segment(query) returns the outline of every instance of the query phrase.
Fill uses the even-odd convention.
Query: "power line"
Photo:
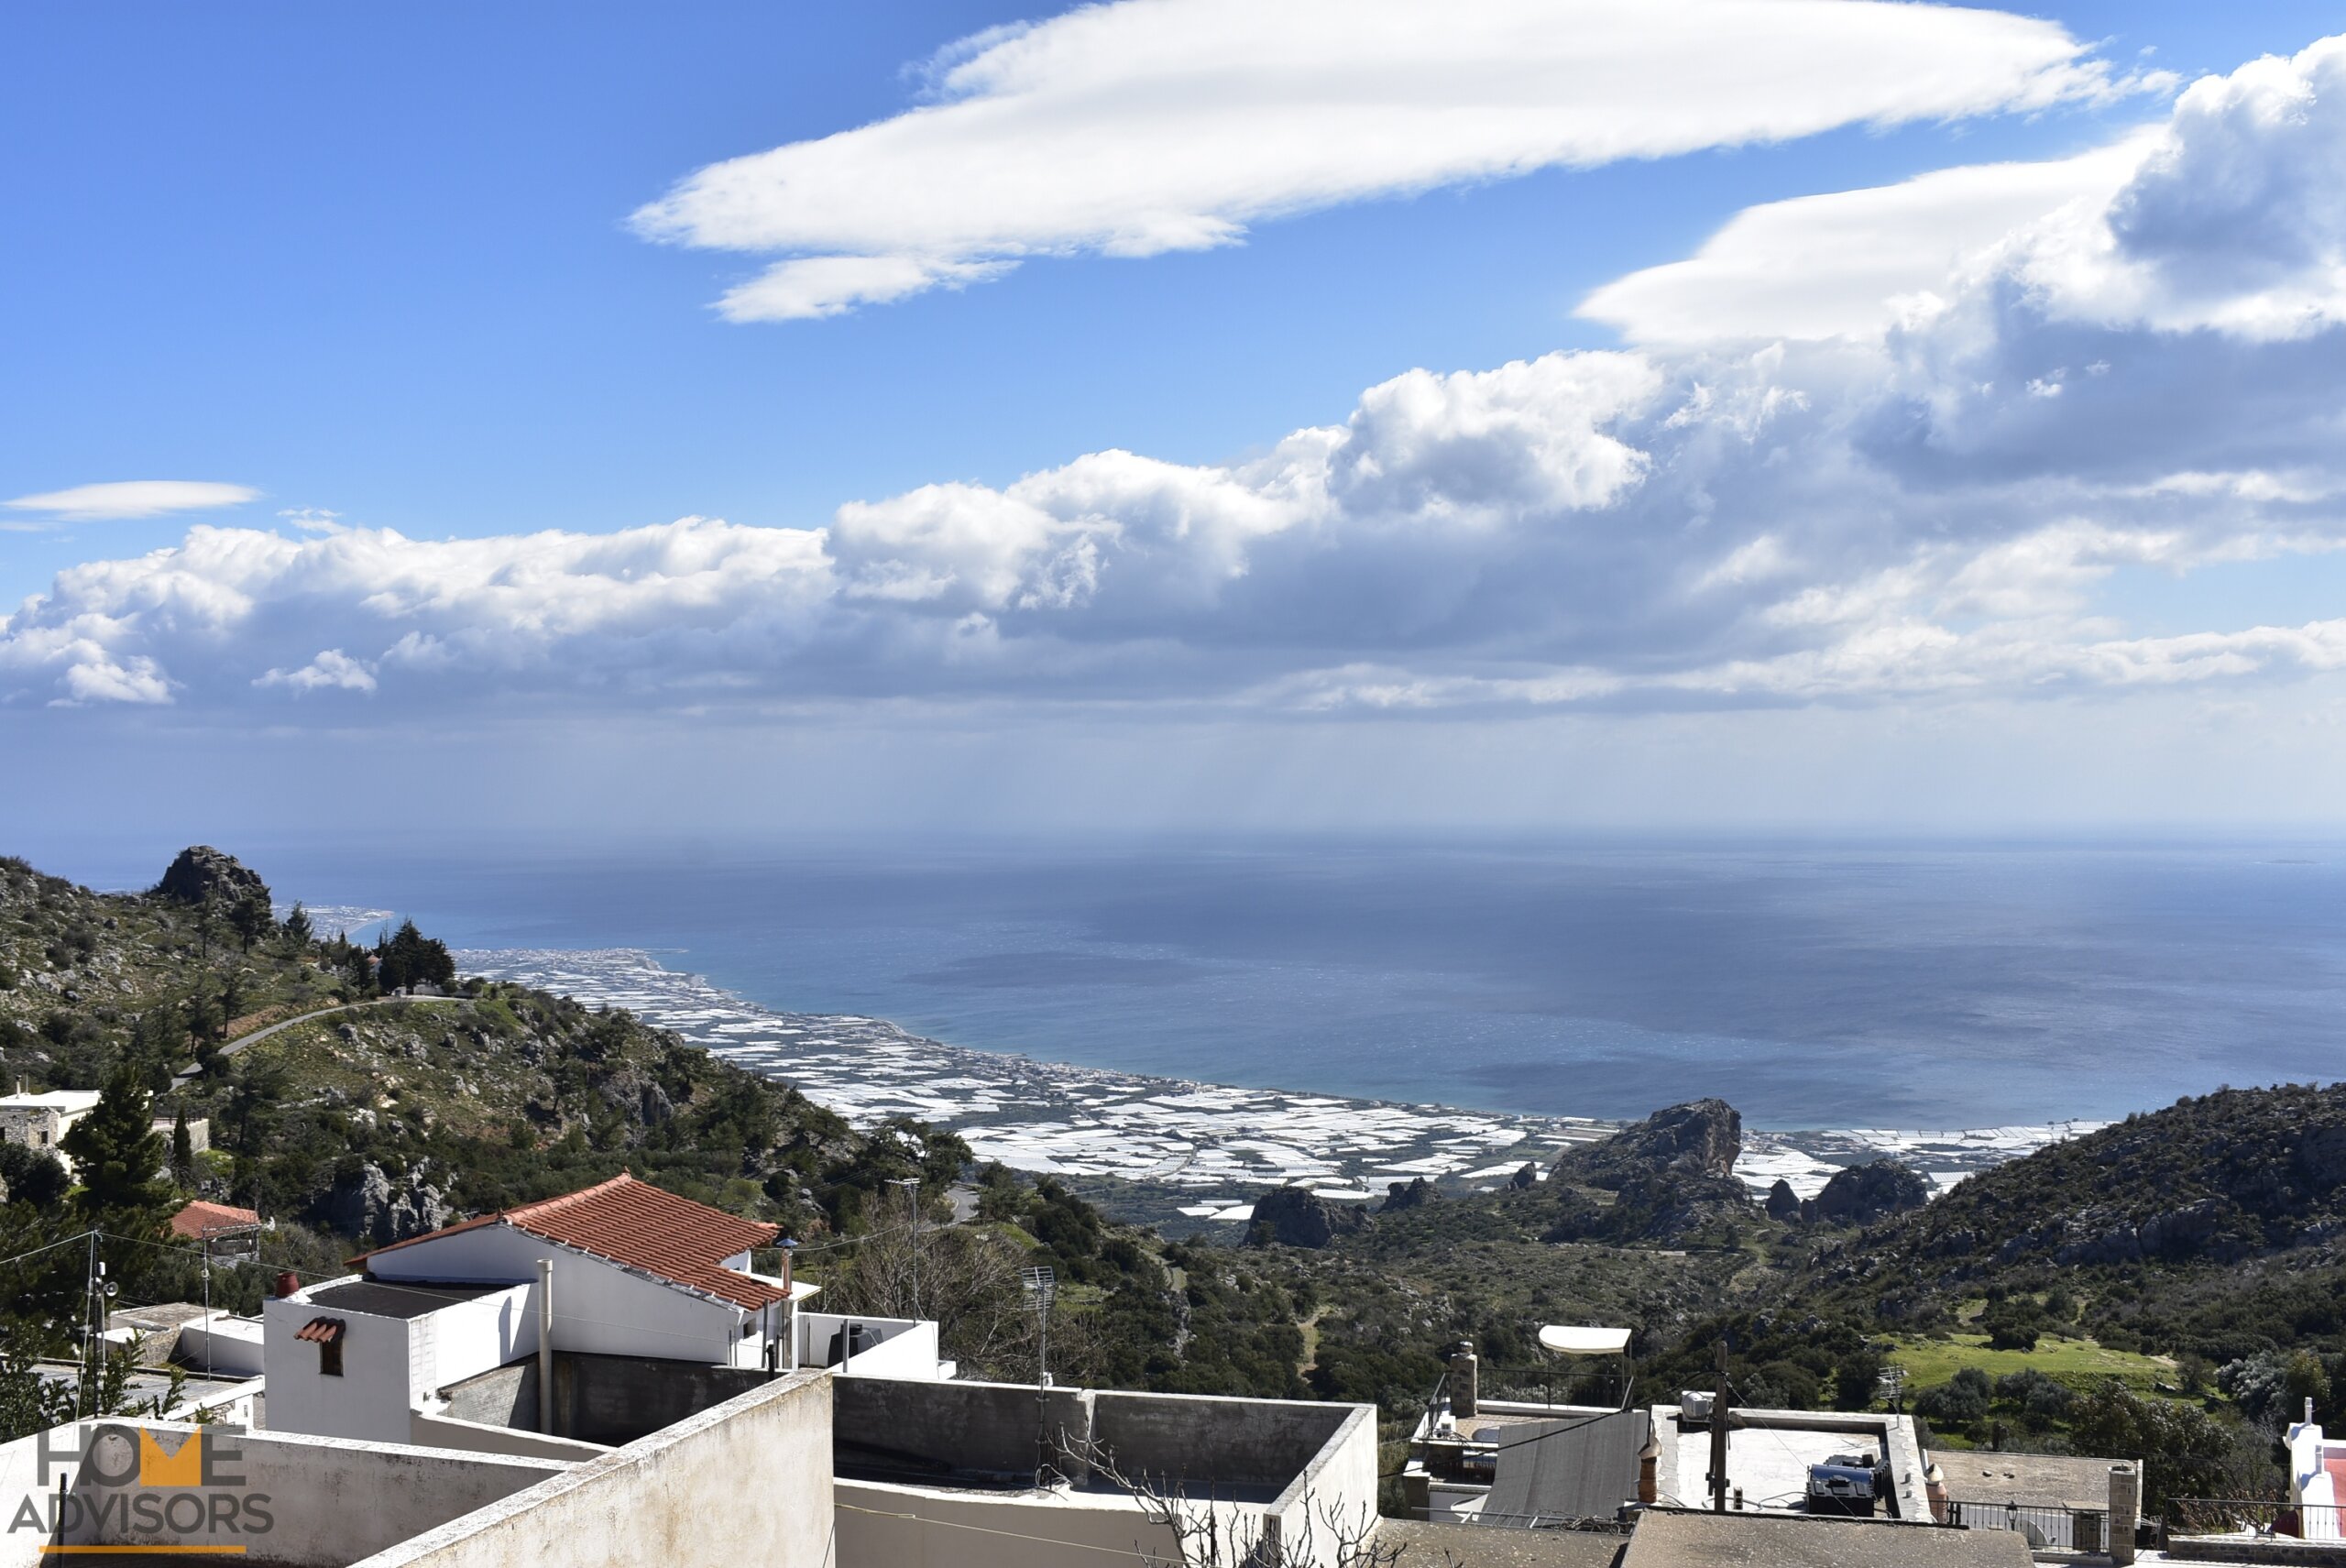
[[[93,1232],[86,1230],[56,1242],[34,1248],[7,1258],[0,1258],[0,1267],[65,1246],[85,1242]]]

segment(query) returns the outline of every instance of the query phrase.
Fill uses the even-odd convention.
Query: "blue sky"
[[[2329,761],[2340,634],[2300,632],[2346,614],[2330,516],[2340,314],[2299,286],[2336,264],[2340,227],[2318,194],[2290,234],[2267,234],[2223,203],[2244,166],[2319,191],[2345,116],[2328,60],[2299,55],[2292,87],[2243,81],[2193,120],[2190,83],[2316,45],[2335,16],[2317,6],[2061,6],[1910,40],[1897,14],[1862,45],[1831,7],[1778,5],[1786,54],[1853,50],[1846,109],[1786,69],[1721,129],[1701,93],[1701,11],[1602,71],[1563,46],[1535,98],[1568,102],[1631,77],[1653,146],[1550,159],[1537,125],[1464,131],[1433,175],[1343,115],[1223,146],[1217,127],[1347,70],[1443,126],[1504,93],[1513,49],[1442,60],[1303,28],[1166,78],[1181,167],[1104,83],[1215,30],[1211,0],[1153,0],[1071,19],[1017,6],[16,8],[0,24],[16,78],[1,104],[0,469],[0,731],[93,766],[160,735],[199,751],[314,745],[361,769],[460,728],[465,768],[557,776],[597,736],[656,731],[734,815],[777,766],[810,780],[789,808],[814,817],[1030,810],[1038,774],[1157,820],[1327,801],[1336,819],[1635,820],[1651,800],[1667,824],[1803,815],[1798,765],[1757,809],[1727,784],[1656,792],[1689,746],[1747,778],[1828,744],[1858,816],[2016,818],[2321,819],[2323,791],[2201,779],[2117,801],[2097,758],[2176,756],[2209,722],[2289,739],[2292,778]],[[2166,138],[2173,158],[2062,186],[2069,230],[1942,247],[1927,324],[1868,305],[1837,334],[1789,337],[1776,303],[1705,305],[1694,339],[1663,332],[1650,294],[1606,320],[1575,313],[1594,290],[1694,256],[1744,211],[1947,170],[2088,157],[2132,134]],[[729,320],[718,302],[773,267],[879,251],[924,268],[1008,269],[800,319]],[[921,115],[1026,96],[1057,104],[998,155],[1023,167],[947,232],[957,151]],[[1685,410],[1732,391],[1815,416],[1766,463],[1689,437]],[[1232,244],[1111,237],[1113,198],[1150,182],[1233,218]],[[1508,770],[1617,768],[1591,795],[1503,790],[1413,761],[1472,731]],[[89,518],[40,499],[139,479],[241,487],[242,503]],[[790,182],[693,203],[698,170],[791,148]],[[1919,727],[1932,775],[1973,766],[1982,788],[1921,804],[1891,766]],[[1620,10],[1527,6],[1508,24],[1610,41]],[[1070,218],[1055,204],[1083,155],[1134,173]],[[620,539],[642,564],[522,552],[542,531]],[[473,573],[543,591],[455,605],[412,587]],[[2119,235],[2123,276],[2074,277],[2070,232]],[[872,795],[855,757],[941,778],[937,795]],[[470,556],[368,555],[377,534],[485,543]],[[2220,384],[2263,411],[2211,433],[2190,397]],[[2016,801],[1984,786],[2012,742],[2046,789]],[[141,567],[201,527],[237,533],[215,556]],[[2299,93],[2309,130],[2258,118],[2255,93]],[[20,778],[9,803],[35,814],[90,807]],[[614,584],[691,573],[698,587],[636,603]],[[1179,791],[1149,793],[1168,751],[1207,761]],[[1866,223],[1907,236],[1959,221],[1937,207]],[[649,777],[580,811],[623,814],[660,796]],[[684,517],[726,520],[732,534],[635,536]],[[1337,488],[1296,502],[1292,475],[1330,463]],[[264,532],[319,554],[254,567]],[[336,571],[410,582],[389,608]],[[820,139],[875,125],[884,135],[850,159]],[[1955,409],[1962,388],[1999,384],[2011,404]],[[1420,782],[1348,802],[1361,772]],[[126,786],[107,810],[181,810]],[[1907,451],[1892,410],[1935,421]],[[1290,153],[1287,194],[1248,201]],[[1156,469],[1078,464],[1119,450]]]

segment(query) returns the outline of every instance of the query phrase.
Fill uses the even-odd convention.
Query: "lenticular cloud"
[[[1572,167],[1804,137],[1842,126],[1944,120],[2110,96],[2165,79],[2117,79],[2056,25],[1990,11],[1838,0],[1463,0],[1435,8],[1405,0],[1120,0],[970,41],[936,63],[934,102],[861,128],[727,160],[698,170],[634,215],[638,232],[660,241],[790,258],[726,294],[720,309],[740,322],[818,317],[994,278],[1028,257],[1077,254],[1141,257],[1234,244],[1257,222],[1346,202]]]

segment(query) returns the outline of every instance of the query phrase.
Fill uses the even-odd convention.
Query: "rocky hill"
[[[935,1166],[941,1185],[967,1157],[959,1142],[909,1124],[863,1135],[786,1086],[741,1070],[634,1018],[518,986],[469,982],[455,996],[411,1001],[373,995],[363,951],[274,918],[265,881],[233,857],[202,845],[181,853],[147,894],[104,894],[0,860],[0,1073],[37,1089],[97,1087],[110,1064],[128,1059],[161,1107],[211,1121],[214,1151],[186,1176],[191,1190],[372,1245],[430,1228],[453,1216],[555,1193],[631,1167],[681,1191],[783,1223],[802,1235],[850,1224],[888,1178]]]
[[[1973,1176],[1924,1208],[1895,1216],[1816,1251],[1799,1292],[1804,1299],[1858,1301],[1879,1321],[1927,1327],[1978,1316],[1981,1300],[2009,1318],[2012,1301],[2065,1303],[2046,1329],[2088,1333],[2102,1343],[2224,1361],[2297,1343],[2331,1354],[2346,1349],[2346,1084],[2230,1090],[2182,1101]]]

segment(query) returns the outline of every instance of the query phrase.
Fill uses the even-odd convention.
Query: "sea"
[[[855,1019],[865,1034],[822,1038],[836,1074],[875,1025],[938,1048],[931,1079],[973,1083],[967,1064],[1009,1058],[1096,1074],[1091,1081],[1223,1086],[1330,1106],[1373,1102],[1445,1107],[1496,1118],[1620,1122],[1700,1095],[1727,1099],[1752,1129],[2041,1129],[2106,1121],[2224,1085],[2337,1080],[2346,1068],[2346,844],[2244,842],[1863,842],[1339,839],[732,843],[663,837],[634,843],[510,840],[380,849],[362,831],[349,840],[230,844],[278,890],[359,927],[394,912],[466,950],[470,966],[627,1001],[712,1040],[772,1047],[775,1070],[790,1070],[826,1017]],[[110,847],[50,857],[51,868],[102,887],[148,884],[160,872]],[[1371,1187],[1381,1169],[1355,1165],[1329,1179]],[[792,1019],[795,1036],[761,1032],[760,1017]]]

